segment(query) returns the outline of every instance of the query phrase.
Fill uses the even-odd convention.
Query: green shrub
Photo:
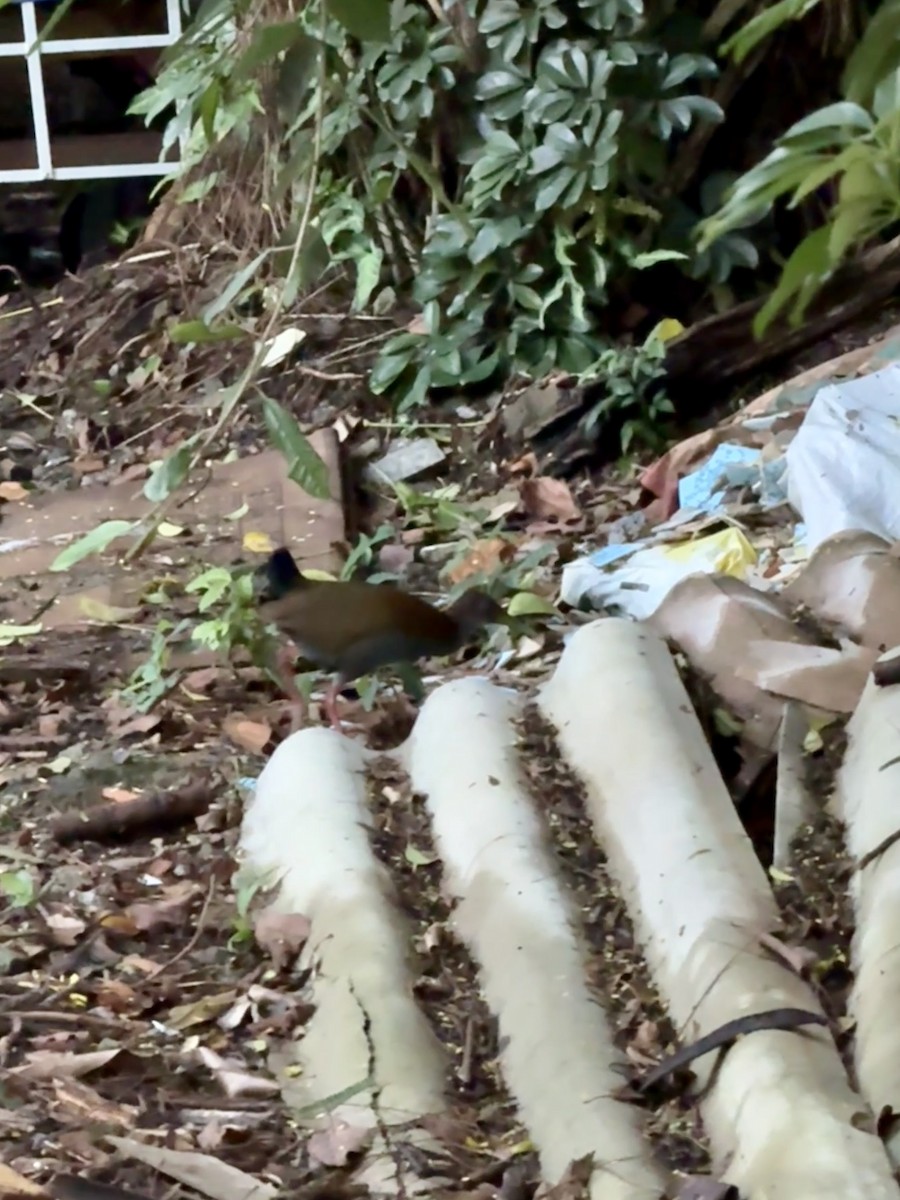
[[[813,195],[829,196],[827,219],[804,238],[785,262],[780,280],[756,319],[756,332],[761,335],[776,315],[787,310],[791,322],[798,323],[818,290],[852,251],[865,245],[900,221],[900,1],[888,0],[875,12],[847,63],[841,87],[843,99],[822,107],[791,126],[762,161],[739,178],[727,193],[722,207],[702,225],[699,246],[704,253],[784,200],[794,208]],[[770,9],[765,24],[751,22],[729,45],[739,57],[786,19],[796,19],[814,6],[815,0],[784,0]]]
[[[352,271],[355,309],[365,309],[389,282],[421,313],[415,324],[386,343],[371,379],[373,391],[392,394],[402,408],[417,404],[435,389],[475,385],[516,372],[538,375],[556,367],[580,374],[597,364],[609,344],[603,321],[612,283],[665,259],[685,260],[687,255],[660,242],[674,199],[661,204],[671,141],[700,121],[718,121],[722,111],[698,86],[716,70],[704,55],[669,50],[664,23],[654,30],[640,0],[462,0],[439,21],[430,5],[392,0],[389,32],[377,22],[388,6],[369,0],[311,0],[296,17],[245,34],[247,0],[207,0],[199,19],[140,108],[150,114],[178,97],[177,131],[191,130],[191,162],[223,137],[247,137],[248,117],[279,104],[280,153],[269,157],[270,195],[297,212],[316,164],[313,226],[290,293],[319,280],[324,267]],[[199,198],[216,180],[194,180],[189,195]],[[264,102],[260,78],[275,77]]]

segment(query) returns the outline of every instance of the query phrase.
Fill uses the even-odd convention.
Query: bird
[[[413,662],[425,657],[449,655],[459,649],[486,625],[498,623],[505,615],[499,603],[481,589],[471,588],[444,610],[439,610],[422,599],[395,586],[355,580],[337,581],[308,579],[301,574],[289,549],[280,546],[271,553],[261,572],[264,590],[258,601],[259,616],[288,636],[303,656],[318,667],[336,674],[323,703],[332,729],[344,731],[335,705],[340,691],[355,679],[390,664]],[[292,698],[292,723],[294,730],[304,722],[307,704],[294,683],[293,667],[297,654],[286,645],[278,653],[279,678],[286,693]]]

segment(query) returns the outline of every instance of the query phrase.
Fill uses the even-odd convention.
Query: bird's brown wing
[[[315,586],[304,588],[260,607],[262,615],[277,625],[292,638],[305,655],[327,669],[338,670],[349,679],[394,662],[411,661],[424,656],[446,654],[456,648],[459,638],[459,627],[454,620],[417,597],[396,588],[372,585],[357,581],[329,583],[316,581]]]

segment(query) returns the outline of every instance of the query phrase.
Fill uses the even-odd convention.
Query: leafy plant
[[[149,117],[177,100],[180,114],[169,135],[188,137],[188,163],[199,163],[209,146],[250,137],[248,117],[265,108],[262,79],[273,80],[281,123],[281,154],[273,157],[266,195],[289,213],[310,202],[313,216],[289,294],[349,267],[356,310],[377,302],[390,282],[403,285],[421,312],[413,327],[386,342],[370,378],[373,391],[393,397],[402,410],[422,403],[431,392],[479,385],[514,371],[537,375],[556,367],[577,373],[595,366],[605,347],[601,320],[611,282],[666,259],[685,261],[684,251],[660,243],[667,208],[654,199],[665,178],[668,142],[700,121],[719,121],[722,112],[697,86],[716,70],[709,58],[668,48],[663,25],[654,33],[640,0],[578,0],[577,5],[547,0],[461,0],[445,19],[436,19],[433,6],[396,0],[390,5],[390,37],[363,32],[363,0],[313,0],[294,18],[241,35],[249,0],[207,0],[191,31],[138,107]],[[277,270],[277,257],[263,249],[230,298],[236,304],[259,289],[259,272]],[[194,178],[189,196],[201,200],[208,190]],[[324,71],[310,69],[324,48]],[[467,21],[475,36],[462,36]]]
[[[790,322],[798,324],[815,294],[853,250],[865,245],[900,220],[900,1],[887,0],[873,17],[847,63],[842,84],[844,99],[820,108],[792,125],[778,140],[773,151],[732,185],[718,211],[705,220],[699,230],[700,253],[712,252],[718,242],[765,215],[782,199],[793,209],[814,195],[827,203],[827,218],[798,244],[784,264],[778,284],[755,319],[755,331],[761,335],[777,314],[787,310]]]
[[[685,252],[686,260],[684,271],[694,279],[706,279],[714,291],[726,284],[734,271],[742,269],[753,270],[759,265],[759,252],[755,243],[745,233],[746,228],[762,224],[766,218],[765,212],[749,215],[745,225],[728,231],[687,257],[705,218],[710,217],[719,210],[729,189],[737,177],[734,172],[720,171],[706,177],[700,185],[696,209],[676,198],[662,233],[669,244]]]
[[[763,41],[787,24],[801,20],[820,4],[823,0],[777,0],[776,3],[769,4],[752,18],[723,45],[722,52],[726,54],[732,54],[737,62],[741,62]]]
[[[631,347],[609,347],[601,353],[592,369],[584,374],[583,383],[594,381],[602,387],[605,393],[583,419],[583,427],[589,433],[604,419],[614,414],[621,420],[620,439],[623,453],[627,453],[635,442],[656,448],[660,442],[659,421],[675,409],[660,385],[664,375],[665,343],[652,333],[642,345]]]

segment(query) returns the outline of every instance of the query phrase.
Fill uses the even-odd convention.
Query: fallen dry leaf
[[[351,1157],[359,1152],[369,1139],[371,1133],[370,1129],[352,1125],[332,1115],[327,1120],[326,1126],[312,1134],[308,1140],[306,1148],[311,1162],[325,1166],[344,1167]]]
[[[452,584],[457,584],[470,577],[481,574],[489,576],[495,573],[502,564],[508,563],[514,558],[516,550],[515,545],[506,539],[496,537],[480,539],[473,543],[465,557],[447,572],[447,577]]]
[[[510,474],[533,474],[537,469],[537,459],[535,454],[529,451],[518,459],[508,464],[507,469]]]
[[[95,456],[90,457],[80,458],[73,459],[72,466],[74,471],[81,475],[92,474],[100,471],[104,469],[105,464],[104,460]]]
[[[137,902],[128,906],[126,912],[133,922],[138,931],[145,932],[161,927],[177,927],[183,924],[186,908],[199,889],[192,881],[186,881],[166,890],[166,894],[156,901]]]
[[[7,1195],[30,1195],[41,1196],[45,1194],[41,1187],[22,1176],[11,1167],[0,1161],[0,1194]]]
[[[414,551],[407,545],[400,543],[390,543],[380,548],[378,555],[379,567],[384,571],[396,574],[402,573],[414,559]]]
[[[125,736],[131,733],[141,733],[148,732],[157,726],[160,721],[160,717],[151,713],[142,714],[122,702],[118,694],[113,694],[100,704],[99,708],[103,711],[110,732],[119,737]]]
[[[60,727],[60,719],[59,714],[44,713],[39,716],[38,721],[38,731],[41,737],[46,738],[51,740],[58,736]]]
[[[276,1080],[252,1074],[245,1069],[242,1063],[234,1063],[225,1059],[209,1047],[202,1046],[197,1049],[196,1054],[201,1063],[209,1069],[228,1097],[234,1099],[243,1096],[268,1096],[280,1093],[280,1086]]]
[[[311,927],[310,919],[301,914],[276,912],[271,909],[267,909],[260,914],[254,925],[254,932],[257,942],[271,957],[276,970],[282,970],[294,960],[308,938]]]
[[[102,928],[123,936],[132,937],[138,932],[137,926],[130,915],[123,913],[107,913],[101,917],[99,923]]]
[[[0,499],[7,501],[19,501],[27,498],[29,494],[28,490],[19,482],[10,480],[0,482]]]
[[[275,1200],[279,1190],[274,1185],[262,1182],[237,1168],[210,1156],[192,1151],[183,1151],[153,1146],[130,1138],[108,1137],[108,1141],[121,1153],[138,1160],[215,1200]]]
[[[102,797],[109,801],[117,803],[124,803],[136,799],[139,793],[124,788],[111,786],[103,789],[101,793]]]
[[[562,524],[581,520],[582,514],[575,501],[567,484],[562,480],[544,476],[524,480],[519,487],[522,501],[528,514],[538,520],[555,520]]]
[[[193,1003],[177,1006],[170,1009],[166,1019],[167,1026],[179,1030],[184,1030],[199,1024],[204,1024],[216,1019],[233,1004],[238,994],[232,989],[223,993],[205,996]]]
[[[119,477],[120,482],[127,482],[140,480],[146,478],[149,474],[149,466],[145,463],[133,463],[123,469]]]
[[[217,666],[208,666],[190,672],[184,676],[181,686],[187,693],[201,693],[207,690],[223,673]]]
[[[118,1048],[108,1050],[94,1051],[81,1054],[40,1051],[27,1054],[22,1064],[10,1069],[10,1073],[30,1079],[77,1078],[106,1066],[123,1052]]]
[[[552,1185],[540,1185],[535,1193],[535,1200],[586,1200],[594,1170],[594,1161],[592,1153],[570,1163],[556,1184]]]
[[[251,720],[238,714],[228,714],[223,723],[223,729],[227,736],[238,746],[252,753],[261,754],[271,737],[271,727],[265,723]]]
[[[76,945],[79,937],[84,933],[87,927],[84,921],[71,915],[60,913],[51,913],[46,918],[46,923],[52,934],[54,941],[57,945],[70,947]]]
[[[95,990],[94,997],[96,1005],[104,1008],[113,1013],[121,1013],[134,1012],[138,1007],[138,999],[136,991],[123,982],[110,979],[99,983]]]
[[[201,1150],[210,1151],[217,1149],[222,1145],[229,1127],[214,1117],[202,1128],[197,1136],[197,1145]]]
[[[139,1110],[137,1106],[118,1104],[104,1098],[92,1088],[76,1079],[54,1081],[54,1088],[57,1104],[71,1116],[81,1120],[129,1130],[134,1127]]]

